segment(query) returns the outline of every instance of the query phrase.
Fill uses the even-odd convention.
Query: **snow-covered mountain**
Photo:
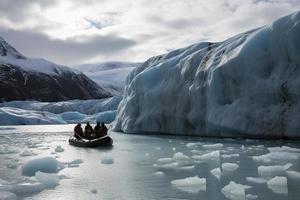
[[[130,133],[165,133],[191,135],[231,137],[262,137],[267,138],[276,137],[281,138],[300,137],[300,12],[281,18],[266,26],[237,35],[225,41],[217,43],[200,43],[170,52],[164,55],[153,57],[141,64],[130,73],[128,77],[123,99],[120,104],[114,126],[114,130]]]
[[[0,92],[1,90],[0,101],[7,100],[19,100],[32,99],[44,101],[55,101],[73,99],[79,99],[104,98],[112,95],[111,93],[95,83],[82,73],[72,70],[65,66],[58,65],[44,59],[39,59],[27,58],[10,45],[2,38],[0,36]]]
[[[113,94],[116,95],[122,95],[125,85],[125,81],[128,74],[138,65],[137,63],[121,62],[103,62],[105,63],[93,64],[86,64],[74,66],[73,68],[84,73],[84,74],[97,83],[102,86]]]

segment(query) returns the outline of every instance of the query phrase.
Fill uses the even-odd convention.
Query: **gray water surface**
[[[217,139],[193,137],[132,135],[113,132],[109,133],[114,141],[113,147],[106,149],[97,148],[91,149],[70,146],[67,141],[69,136],[72,132],[74,125],[41,125],[37,126],[0,126],[0,148],[6,145],[18,151],[8,153],[4,151],[0,153],[0,178],[14,184],[23,182],[29,178],[21,175],[21,166],[29,160],[40,157],[53,157],[62,162],[66,162],[81,158],[84,162],[74,167],[66,167],[57,173],[68,178],[61,179],[58,186],[52,189],[46,189],[38,193],[19,195],[17,199],[47,200],[54,199],[58,200],[91,199],[185,199],[221,200],[227,199],[221,191],[230,181],[252,187],[244,192],[248,194],[257,195],[257,199],[264,199],[281,200],[285,199],[300,200],[300,179],[288,177],[286,172],[277,175],[287,177],[287,192],[277,193],[267,187],[266,183],[260,184],[247,181],[245,177],[259,177],[257,168],[261,165],[271,166],[276,165],[283,165],[289,162],[293,166],[286,171],[300,171],[300,144],[292,141],[269,141],[230,139]],[[287,160],[280,158],[266,162],[253,160],[251,156],[259,156],[269,153],[268,147],[280,147],[286,146],[298,149],[293,152],[285,152],[299,157],[295,160]],[[176,179],[182,179],[196,176],[206,179],[206,190],[198,190],[189,186],[180,188],[170,182]],[[157,161],[161,158],[171,158],[179,151],[188,157],[181,166],[173,167]],[[223,173],[219,181],[210,171],[215,168],[220,167],[223,163],[236,163],[239,167],[231,172]],[[211,159],[197,160],[191,156],[203,155],[215,151],[220,151],[220,159]],[[25,150],[31,151],[35,155],[23,156],[19,155]],[[63,148],[64,152],[55,152],[55,148],[59,145]],[[204,149],[203,145],[215,145]],[[270,180],[274,175],[263,178]],[[244,199],[234,197],[230,199]],[[224,145],[218,146],[217,142]],[[16,167],[11,167],[12,162]],[[236,155],[231,157],[225,155]],[[196,142],[200,143],[192,145]]]

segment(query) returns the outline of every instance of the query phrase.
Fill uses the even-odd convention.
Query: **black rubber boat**
[[[73,136],[72,135],[69,139],[69,144],[74,146],[83,147],[95,147],[106,146],[110,146],[114,143],[113,142],[112,138],[107,135],[100,138],[90,140],[84,139],[79,140]]]

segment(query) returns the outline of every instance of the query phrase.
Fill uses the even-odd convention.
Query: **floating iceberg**
[[[230,183],[224,187],[223,187],[221,191],[225,196],[227,198],[234,200],[245,200],[246,194],[245,195],[245,190],[251,188],[251,186],[244,185],[236,183],[232,181],[230,181]]]
[[[58,161],[54,158],[50,157],[45,157],[41,158],[37,158],[29,161],[22,166],[22,175],[30,176],[34,176],[36,172],[40,171],[41,172],[52,173],[56,173],[62,169],[64,167],[62,163]]]
[[[200,191],[206,191],[206,179],[204,178],[200,178],[197,176],[193,176],[195,177],[189,177],[182,179],[178,179],[171,181],[171,184],[175,186],[177,188],[184,191],[192,193],[196,193]]]
[[[268,181],[267,183],[267,187],[273,191],[275,193],[284,194],[288,193],[287,180],[287,179],[288,178],[284,177],[275,176],[275,177]]]
[[[258,166],[258,172],[259,176],[266,177],[271,177],[280,175],[284,175],[289,168],[293,166],[292,165],[291,163],[288,163],[284,165],[279,165],[263,166]]]

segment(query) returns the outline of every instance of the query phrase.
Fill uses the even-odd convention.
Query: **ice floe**
[[[283,194],[284,194],[288,193],[287,183],[287,179],[286,177],[276,176],[275,177],[268,181],[267,183],[267,187],[273,191],[274,193]]]
[[[59,146],[56,147],[55,152],[64,152],[66,150],[64,148],[59,145]]]
[[[270,153],[258,156],[254,156],[252,157],[254,161],[260,162],[269,163],[272,161],[283,162],[292,162],[297,160],[298,158],[298,156],[290,152],[273,151],[275,152],[270,152]]]
[[[221,191],[225,196],[225,197],[230,199],[233,200],[245,200],[246,196],[245,190],[251,188],[251,186],[239,184],[234,182],[235,181],[230,181],[230,183],[224,187],[223,187]]]
[[[53,173],[44,173],[39,171],[35,173],[35,178],[38,182],[42,184],[47,188],[53,188],[60,184],[59,183],[60,179],[58,175]]]
[[[210,171],[213,176],[215,176],[219,181],[221,178],[221,174],[222,176],[221,171],[221,169],[219,168],[215,168]]]
[[[62,163],[58,161],[54,158],[50,157],[44,157],[42,158],[37,158],[29,161],[22,166],[22,175],[30,176],[34,176],[37,171],[39,171],[49,173],[55,173],[59,171],[64,167]]]
[[[235,171],[236,171],[239,166],[238,164],[234,163],[222,163],[221,168],[222,166],[222,172],[225,173],[229,173]]]
[[[284,165],[279,165],[263,166],[258,166],[258,172],[259,176],[266,177],[271,177],[280,175],[284,175],[287,169],[288,170],[291,166],[292,168],[292,164],[290,163],[288,163]]]
[[[267,179],[259,177],[246,177],[246,180],[249,182],[258,184],[262,184],[267,182]]]
[[[203,148],[213,150],[219,150],[223,148],[223,144],[219,143],[215,144],[212,144],[202,145]]]
[[[26,150],[22,151],[19,155],[19,156],[24,157],[36,155],[33,151],[29,150]]]
[[[181,179],[176,179],[171,181],[171,184],[175,186],[177,188],[186,192],[194,193],[198,193],[200,191],[206,191],[206,179],[204,178],[200,178],[197,176],[193,176],[195,177],[189,177]]]

